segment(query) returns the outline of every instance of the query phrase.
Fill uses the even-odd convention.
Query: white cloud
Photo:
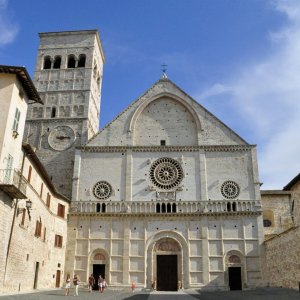
[[[12,22],[10,16],[9,12],[7,8],[7,0],[0,0],[0,46],[3,46],[12,42],[13,42],[18,32],[18,26]]]
[[[243,120],[251,130],[259,146],[259,166],[261,179],[264,183],[263,188],[268,189],[272,188],[280,189],[300,172],[300,54],[300,0],[278,0],[271,2],[275,10],[279,11],[287,17],[287,23],[280,31],[270,34],[270,41],[274,50],[270,56],[261,61],[243,67],[224,83],[217,83],[202,93],[198,99],[218,97],[219,101],[225,98],[237,109]]]

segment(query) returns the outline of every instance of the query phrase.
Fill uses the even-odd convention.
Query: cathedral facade
[[[98,132],[102,75],[104,56],[97,30],[40,34],[41,41],[35,72],[35,83],[45,105],[32,104],[28,114],[24,139],[34,146],[38,155],[60,192],[71,198],[66,249],[65,274],[78,274],[82,281],[86,281],[91,273],[104,276],[111,287],[136,285],[143,288],[162,290],[177,290],[181,288],[240,289],[262,285],[261,267],[263,228],[259,180],[255,146],[249,144],[165,76],[158,81],[107,125]]]

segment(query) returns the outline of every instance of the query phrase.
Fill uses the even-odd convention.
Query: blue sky
[[[65,0],[32,0],[28,1],[12,0],[0,0],[0,64],[17,65],[25,66],[32,76],[38,47],[38,32],[90,29],[99,29],[106,58],[103,79],[101,113],[101,128],[161,77],[161,64],[166,63],[168,67],[168,77],[250,143],[258,145],[258,152],[260,175],[264,189],[281,188],[300,172],[300,142],[298,130],[300,124],[300,0],[121,0],[87,0],[83,1]]]

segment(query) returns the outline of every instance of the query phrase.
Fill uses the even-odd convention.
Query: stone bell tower
[[[45,105],[32,104],[28,111],[24,140],[36,148],[36,153],[46,168],[59,192],[71,198],[72,179],[75,147],[84,145],[99,129],[100,102],[104,57],[102,47],[97,30],[84,30],[82,31],[72,31],[39,33],[40,42],[34,76],[34,83]]]

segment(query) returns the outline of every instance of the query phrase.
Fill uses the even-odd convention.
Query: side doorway
[[[60,287],[61,276],[61,272],[62,271],[58,270],[56,272],[56,286],[55,284],[56,288],[58,288]]]
[[[104,278],[105,278],[105,264],[93,264],[93,273],[95,280],[95,284],[93,288],[94,290],[98,290],[99,288],[98,284],[98,280],[100,275]]]
[[[241,267],[230,267],[228,268],[229,284],[230,290],[242,290],[242,282],[241,271]]]

